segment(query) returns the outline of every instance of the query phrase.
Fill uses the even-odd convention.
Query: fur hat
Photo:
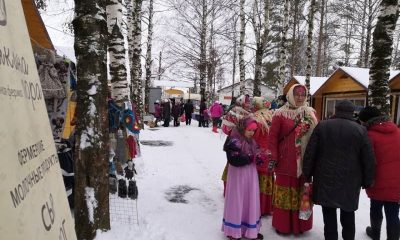
[[[359,119],[364,122],[366,122],[373,118],[381,116],[381,112],[375,107],[371,106],[367,106],[360,111],[359,115]]]
[[[337,103],[335,107],[336,113],[354,113],[355,107],[353,103],[351,101],[347,100],[342,100]]]

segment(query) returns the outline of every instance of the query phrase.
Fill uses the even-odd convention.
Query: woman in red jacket
[[[366,107],[360,112],[359,117],[360,121],[367,127],[370,140],[373,147],[376,160],[376,171],[374,186],[366,190],[368,196],[371,200],[370,215],[371,226],[366,229],[367,235],[375,240],[380,238],[381,226],[383,218],[382,209],[384,206],[387,228],[387,240],[398,240],[400,236],[399,205],[400,201],[400,129],[386,116],[381,115],[380,111],[375,107]]]
[[[275,111],[272,119],[272,123],[269,133],[269,141],[268,148],[271,152],[271,160],[269,163],[269,169],[275,168],[276,177],[273,195],[273,214],[272,225],[278,233],[290,233],[299,234],[307,231],[312,228],[312,216],[307,220],[299,220],[299,208],[302,191],[305,180],[302,174],[302,160],[305,149],[312,132],[317,123],[314,109],[307,106],[306,100],[308,91],[304,85],[295,84],[289,90],[287,94],[288,102],[283,106]]]

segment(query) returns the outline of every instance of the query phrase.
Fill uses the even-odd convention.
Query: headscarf
[[[272,117],[279,116],[296,121],[294,122],[300,121],[299,127],[303,123],[309,124],[309,128],[306,133],[303,134],[301,138],[295,140],[295,145],[301,144],[301,157],[297,157],[296,162],[297,160],[297,176],[299,177],[302,173],[302,163],[305,150],[310,137],[314,129],[318,122],[315,114],[315,110],[311,107],[309,107],[307,101],[304,101],[303,105],[297,107],[294,98],[294,89],[302,86],[301,90],[305,91],[306,96],[308,96],[308,92],[307,88],[303,85],[295,84],[289,90],[286,96],[288,101],[285,105],[278,109],[274,113]],[[296,133],[296,129],[294,132]]]
[[[234,128],[240,120],[244,118],[249,116],[251,113],[249,107],[250,106],[249,102],[249,98],[244,95],[239,96],[236,101],[234,106],[223,116],[222,121],[222,129],[225,134],[230,135],[232,128]]]
[[[258,152],[259,151],[258,146],[254,139],[253,138],[249,139],[244,136],[244,131],[245,133],[246,128],[256,122],[255,120],[249,117],[247,117],[240,120],[239,120],[235,127],[232,131],[230,135],[231,140],[232,139],[236,139],[239,141],[238,145],[240,145],[241,153],[245,155],[247,155],[251,154],[255,156]]]
[[[272,119],[272,111],[268,110],[271,106],[271,102],[266,99],[267,98],[259,97],[254,97],[252,101],[252,107],[254,112],[253,117],[261,127],[260,127],[262,132],[269,131],[269,127],[271,123]]]

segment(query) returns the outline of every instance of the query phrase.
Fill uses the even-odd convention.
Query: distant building
[[[231,102],[232,96],[232,87],[233,89],[233,96],[236,97],[240,95],[240,81],[232,85],[224,87],[217,91],[218,96],[219,100],[222,104],[227,104],[228,106]],[[269,98],[272,100],[276,97],[276,92],[264,84],[261,84],[260,87],[261,92],[261,96]],[[254,80],[252,79],[246,79],[245,82],[245,89],[244,94],[248,94],[253,97],[253,92],[254,86],[253,84]]]

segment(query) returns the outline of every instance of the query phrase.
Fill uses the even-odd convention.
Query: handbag
[[[185,114],[182,114],[180,118],[181,123],[182,122],[185,122],[186,121],[186,117]]]

